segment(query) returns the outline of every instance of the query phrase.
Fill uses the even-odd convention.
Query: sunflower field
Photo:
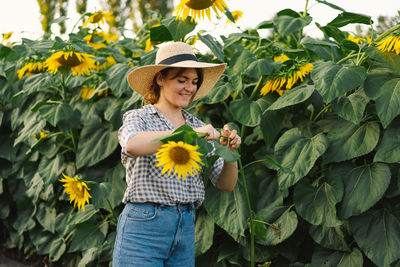
[[[218,128],[227,123],[239,132],[243,141],[239,153],[239,181],[233,192],[222,192],[206,182],[206,200],[197,211],[196,226],[196,266],[400,266],[400,25],[398,21],[386,29],[378,29],[369,16],[343,11],[325,26],[313,21],[307,11],[281,10],[272,18],[261,18],[258,27],[216,38],[197,26],[190,16],[200,19],[209,16],[209,11],[197,13],[181,10],[180,19],[159,17],[145,22],[134,38],[104,32],[102,28],[108,17],[100,11],[85,17],[66,38],[48,35],[40,40],[23,39],[21,43],[9,44],[5,41],[0,45],[0,236],[2,251],[16,251],[20,257],[41,266],[110,266],[118,217],[123,207],[121,201],[126,185],[117,136],[124,111],[142,106],[141,96],[131,90],[125,77],[132,68],[154,63],[157,44],[169,41],[201,42],[209,48],[208,52],[196,51],[200,61],[228,64],[225,72],[211,93],[193,103],[187,111]],[[370,30],[363,36],[353,36],[342,29],[349,24],[363,25]],[[305,35],[302,28],[314,22],[325,37],[318,39]],[[213,9],[235,21],[228,7],[220,6]],[[270,33],[266,38],[259,34],[267,28]],[[341,9],[324,1],[317,1],[336,9]]]

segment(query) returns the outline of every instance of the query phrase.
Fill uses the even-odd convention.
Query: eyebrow
[[[181,74],[182,75],[177,76],[180,77],[182,77],[189,80],[190,78],[186,76]],[[198,77],[197,77],[192,80],[197,80],[200,78]]]

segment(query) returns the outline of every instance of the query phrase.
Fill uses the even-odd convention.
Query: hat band
[[[180,54],[178,55],[172,56],[165,59],[159,62],[158,64],[170,65],[179,62],[189,60],[198,61],[196,57],[192,54]]]

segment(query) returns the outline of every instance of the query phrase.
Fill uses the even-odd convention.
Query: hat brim
[[[201,85],[198,89],[195,95],[193,100],[196,100],[206,95],[215,85],[223,73],[226,67],[226,63],[217,64],[211,63],[200,62],[189,60],[183,61],[173,64],[169,65],[157,64],[159,65],[150,65],[139,67],[130,72],[127,76],[128,83],[133,90],[143,96],[145,96],[151,85],[152,85],[155,74],[162,70],[166,68],[199,68],[203,70],[203,80]]]

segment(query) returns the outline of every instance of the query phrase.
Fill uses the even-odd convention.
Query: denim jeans
[[[113,256],[113,267],[137,266],[144,267],[175,266],[182,266],[189,267],[194,266],[194,252],[195,240],[194,233],[195,211],[193,204],[170,206],[151,203],[127,203],[119,218]]]

